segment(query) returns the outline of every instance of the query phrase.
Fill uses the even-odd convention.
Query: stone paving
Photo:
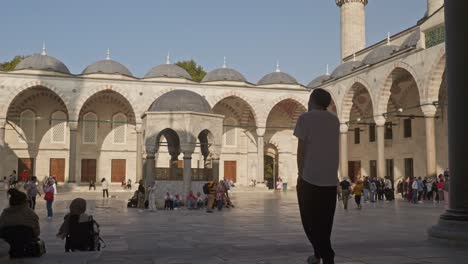
[[[126,199],[132,194],[123,192],[111,193],[112,198],[104,200],[100,197],[100,191],[83,193],[60,193],[54,206],[56,212],[53,220],[47,221],[44,201],[40,199],[37,210],[41,223],[41,237],[45,240],[48,253],[41,258],[16,261],[0,260],[3,263],[169,263],[175,264],[192,263],[235,263],[288,264],[303,263],[312,250],[303,232],[298,212],[296,195],[294,191],[276,193],[268,192],[238,192],[232,194],[236,208],[208,214],[203,211],[182,210],[150,212],[126,208]],[[453,248],[427,240],[426,229],[437,221],[439,215],[443,210],[443,206],[431,203],[414,205],[401,201],[388,203],[364,204],[363,210],[351,209],[345,212],[340,205],[337,210],[333,235],[333,243],[337,255],[336,263],[359,263],[468,263],[468,250],[464,248]],[[63,253],[64,242],[54,237],[70,202],[74,197],[83,197],[89,201],[88,210],[101,225],[102,238],[106,241],[107,247],[100,252]],[[6,205],[4,193],[1,192],[0,209]]]

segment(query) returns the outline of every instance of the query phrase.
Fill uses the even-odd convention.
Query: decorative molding
[[[336,0],[336,5],[340,7],[345,4],[355,2],[359,2],[363,4],[365,7],[368,3],[368,0]]]

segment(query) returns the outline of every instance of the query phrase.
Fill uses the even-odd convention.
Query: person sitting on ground
[[[181,208],[183,205],[183,203],[179,194],[176,194],[174,197],[174,209],[176,209],[176,210]]]
[[[205,199],[203,199],[201,192],[197,192],[196,201],[196,208],[199,209],[204,207],[205,205]]]
[[[70,212],[64,217],[64,221],[60,227],[59,231],[56,236],[61,239],[66,239],[65,244],[65,252],[84,251],[94,251],[99,250],[99,226],[92,216],[85,213],[86,211],[86,200],[79,198],[75,198],[70,204]]]
[[[132,182],[131,179],[128,179],[127,184],[127,189],[130,190],[131,190],[132,186]]]
[[[165,204],[164,207],[165,210],[173,210],[174,208],[174,204],[173,197],[168,191],[164,197]]]
[[[187,197],[186,201],[187,209],[191,210],[192,209],[196,209],[197,207],[197,199],[194,194],[193,191],[190,191]]]
[[[26,194],[16,189],[13,188],[7,191],[10,197],[9,202],[9,207],[5,208],[0,216],[0,238],[2,238],[10,245],[10,249],[9,253],[11,258],[20,257],[26,257],[30,256],[25,249],[27,245],[33,243],[39,239],[40,232],[39,219],[37,215],[28,205]]]
[[[126,185],[127,187],[125,179],[122,179],[121,186],[123,189],[126,189]]]
[[[92,187],[95,191],[96,190],[95,181],[94,180],[90,180],[89,185],[89,189],[90,191]]]

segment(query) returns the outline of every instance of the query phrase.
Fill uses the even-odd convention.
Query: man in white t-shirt
[[[339,160],[339,128],[340,124],[338,118],[332,113],[326,110],[331,102],[331,97],[329,93],[322,89],[314,89],[309,100],[309,111],[301,115],[297,122],[294,134],[299,140],[297,154],[298,174],[297,190],[298,200],[302,223],[306,234],[314,249],[314,255],[308,258],[307,263],[320,263],[321,258],[324,264],[334,263],[334,258],[335,254],[332,248],[330,240],[336,206],[337,189],[338,179],[337,175]]]

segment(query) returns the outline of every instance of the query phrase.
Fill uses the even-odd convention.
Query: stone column
[[[256,132],[257,134],[257,176],[256,181],[259,182],[263,182],[264,180],[264,138],[265,128],[257,128]]]
[[[349,178],[348,169],[348,134],[349,126],[345,124],[341,124],[340,127],[340,170],[342,179],[345,178]]]
[[[369,0],[336,0],[336,4],[340,7],[341,11],[341,47],[342,59],[352,55],[357,52],[365,48],[366,39],[365,24],[365,7]]]
[[[466,11],[468,8],[468,1],[461,1],[445,0],[445,19],[447,71],[446,73],[448,88],[448,128],[449,133],[448,137],[449,141],[449,167],[450,171],[449,196],[450,197],[449,208],[440,218],[438,224],[429,229],[429,235],[434,238],[447,242],[452,245],[457,244],[468,244],[468,191],[467,193],[468,179],[467,175],[468,169],[468,163],[465,158],[468,157],[468,126],[466,120],[468,113],[468,106],[465,99],[468,98],[468,89],[465,89],[466,85],[466,62],[468,59],[468,39],[465,37],[467,33],[466,22]]]
[[[377,177],[382,178],[386,176],[386,169],[385,148],[385,125],[386,121],[384,117],[380,116],[375,118],[376,127],[377,135]]]
[[[426,118],[425,119],[426,153],[426,173],[428,177],[435,177],[437,174],[436,146],[435,123],[436,107],[433,105],[425,105],[421,107]]]
[[[74,121],[72,121],[68,123],[68,124],[70,132],[69,141],[69,164],[68,169],[69,167],[68,178],[68,182],[72,183],[76,182],[76,165],[77,159],[76,155],[77,151],[77,137],[78,123]]]
[[[141,178],[142,180],[143,170],[143,165],[142,146],[142,140],[143,142],[142,136],[142,132],[141,128],[137,127],[136,130],[135,128],[137,140],[136,153],[136,182],[138,182]]]
[[[212,166],[213,180],[219,180],[219,162],[220,158],[218,154],[212,154],[211,156]]]
[[[192,188],[192,170],[191,166],[192,158],[192,152],[184,152],[183,161],[184,159],[183,174],[183,197],[185,198],[188,194],[189,192]]]
[[[153,146],[146,146],[146,150],[145,169],[145,176],[143,181],[145,185],[145,189],[155,178],[155,152],[156,148]]]
[[[4,164],[6,158],[5,141],[5,129],[6,121],[4,120],[0,120],[0,156],[3,157],[1,161],[0,159],[0,171],[5,172],[6,172],[3,164]]]

